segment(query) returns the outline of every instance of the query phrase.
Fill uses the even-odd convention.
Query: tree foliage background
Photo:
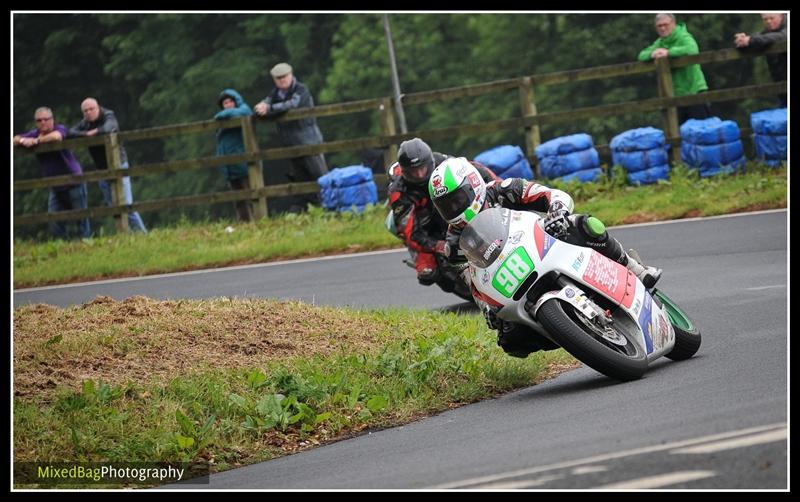
[[[223,88],[235,87],[252,107],[274,87],[268,70],[279,61],[291,62],[297,78],[308,85],[318,105],[393,95],[387,46],[381,14],[178,14],[13,14],[13,19],[13,132],[33,129],[33,111],[39,106],[51,106],[58,122],[71,127],[81,119],[80,102],[89,95],[116,112],[123,130],[211,119],[218,110],[217,97]],[[652,14],[521,14],[423,13],[389,15],[402,92],[409,93],[559,71],[634,61],[640,50],[656,40]],[[542,113],[654,97],[658,90],[653,75],[535,87],[538,112]],[[519,116],[519,99],[516,91],[405,108],[409,130],[437,128]],[[217,169],[198,170],[134,179],[134,200],[148,200],[228,189]],[[761,31],[758,14],[713,13],[678,15],[705,51],[732,47],[733,33]],[[131,165],[211,155],[215,153],[215,138],[209,134],[127,144]],[[628,128],[661,125],[659,113],[618,116],[542,127],[542,140],[578,132],[587,132],[601,145]],[[770,81],[763,57],[735,62],[702,65],[711,90]],[[431,145],[436,150],[470,157],[501,143],[524,145],[522,131],[500,131],[487,135],[458,137]],[[367,136],[379,132],[377,114],[365,113],[318,119],[327,141]],[[144,213],[148,226],[166,225],[184,218],[197,219],[233,218],[232,204]],[[749,113],[773,106],[769,100],[753,99],[712,105],[713,114],[749,127]],[[15,214],[46,211],[46,190],[14,193]],[[15,154],[13,172],[15,180],[40,176],[33,156]],[[265,184],[285,183],[285,161],[265,164]],[[362,162],[365,152],[328,154],[330,168]],[[272,124],[257,127],[262,148],[277,146]],[[44,227],[17,227],[17,236],[46,236]],[[90,184],[90,207],[102,204],[97,184]],[[77,152],[85,171],[94,168],[86,151]],[[101,233],[112,228],[111,222],[92,222]]]

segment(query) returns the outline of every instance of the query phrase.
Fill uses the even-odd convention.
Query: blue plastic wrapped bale
[[[579,133],[553,139],[541,144],[535,148],[535,154],[539,160],[545,157],[570,153],[588,149],[593,147],[593,141],[591,135],[584,133]]]
[[[645,127],[628,130],[612,138],[609,146],[612,151],[623,152],[644,151],[653,149],[664,146],[666,142],[664,132],[653,127]]]
[[[643,185],[656,183],[659,179],[667,180],[669,176],[669,164],[663,164],[665,165],[656,166],[646,169],[634,172],[629,172],[627,178],[630,184],[635,185]]]
[[[373,180],[372,171],[369,167],[358,165],[343,167],[334,169],[327,174],[320,178],[321,179],[327,176],[331,176],[331,184],[335,187],[344,187],[356,185]]]
[[[326,188],[322,188],[320,194],[320,198],[322,207],[328,210],[335,210],[338,206],[338,189],[331,187]]]
[[[633,173],[668,164],[668,155],[666,146],[660,146],[649,150],[637,151],[620,151],[618,152],[612,151],[612,161],[613,165],[620,165],[629,173]]]
[[[524,153],[519,146],[507,145],[501,145],[482,152],[473,158],[474,160],[490,168],[495,174],[499,175],[512,167],[525,157]]]
[[[316,180],[322,191],[323,190],[329,189],[333,187],[333,172],[336,170],[330,171]]]
[[[474,160],[486,166],[498,176],[504,178],[519,177],[527,179],[533,179],[533,173],[529,163],[523,151],[519,146],[509,145],[501,145],[481,153],[476,156]]]
[[[540,159],[540,173],[547,178],[555,178],[567,175],[584,170],[597,168],[601,165],[598,153],[595,147],[562,155],[547,156]]]
[[[337,208],[337,197],[336,190],[333,186],[333,171],[330,171],[317,179],[317,182],[320,187],[320,198],[323,208],[333,210]]]
[[[513,166],[502,173],[494,173],[503,179],[508,178],[523,178],[529,180],[534,180],[534,175],[531,167],[526,158],[522,160]]]
[[[735,163],[744,158],[743,146],[740,140],[716,145],[699,145],[683,142],[681,145],[681,158],[688,166],[703,169],[709,169],[729,165]]]
[[[759,135],[786,136],[788,120],[787,113],[787,108],[778,108],[776,109],[770,109],[752,113],[751,116],[751,125],[755,134]]]
[[[743,171],[745,167],[746,161],[745,157],[743,156],[738,159],[730,163],[717,166],[700,168],[699,173],[701,177],[707,177],[722,174],[732,173],[736,171]]]
[[[680,132],[682,143],[688,142],[697,145],[713,145],[725,143],[730,143],[740,139],[740,131],[736,122],[729,120],[723,121],[717,117],[712,117],[704,120],[689,119],[680,126]]]
[[[377,204],[377,188],[374,182],[370,181],[356,185],[337,188],[338,200],[337,211],[351,211],[354,205],[358,213],[362,211],[367,204]]]
[[[557,180],[566,182],[570,181],[575,180],[582,182],[590,182],[597,181],[602,175],[602,169],[600,167],[576,171],[564,176],[557,178]]]
[[[781,160],[787,160],[788,139],[786,135],[768,135],[754,134],[755,154],[756,158],[762,161],[767,161],[768,164],[774,166],[779,165]]]

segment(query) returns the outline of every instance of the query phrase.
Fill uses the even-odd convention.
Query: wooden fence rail
[[[580,121],[584,119],[662,110],[664,134],[673,146],[680,145],[676,107],[709,102],[717,102],[778,95],[787,93],[787,82],[742,86],[675,98],[672,92],[671,69],[698,63],[718,63],[788,51],[785,42],[758,53],[726,49],[673,59],[663,58],[655,61],[634,62],[534,75],[479,84],[407,94],[402,98],[405,106],[492,94],[518,89],[520,107],[520,116],[481,123],[397,133],[393,99],[388,97],[325,105],[291,111],[273,120],[282,121],[366,112],[378,113],[381,135],[289,147],[259,149],[254,126],[263,121],[255,117],[243,117],[219,121],[213,120],[127,131],[97,137],[68,139],[61,142],[43,144],[34,148],[14,147],[15,153],[37,153],[105,144],[109,169],[88,172],[80,176],[68,175],[14,181],[14,191],[48,188],[54,186],[101,180],[112,180],[112,206],[50,213],[14,215],[14,226],[116,215],[118,231],[128,231],[126,214],[133,211],[143,212],[249,199],[253,201],[255,218],[263,218],[268,214],[267,198],[317,192],[319,188],[316,182],[309,182],[264,186],[262,162],[317,154],[382,148],[387,167],[396,158],[397,144],[413,137],[422,137],[427,141],[464,135],[475,135],[505,130],[524,130],[526,154],[539,177],[534,150],[541,142],[540,126],[544,125]],[[212,193],[122,204],[122,177],[139,177],[242,162],[247,162],[251,189]],[[539,113],[534,93],[535,85],[557,85],[573,82],[621,77],[655,72],[658,81],[659,97],[548,113]],[[231,127],[242,127],[246,153],[153,163],[122,169],[119,162],[119,144],[128,142],[210,132]],[[375,175],[376,183],[383,184],[388,181],[386,175]],[[608,145],[597,145],[600,154],[608,153]],[[741,128],[743,137],[750,134],[750,128]]]

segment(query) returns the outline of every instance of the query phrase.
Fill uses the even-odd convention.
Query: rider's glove
[[[554,202],[549,209],[547,216],[544,221],[544,228],[546,232],[555,237],[559,238],[567,234],[570,224],[569,220],[567,218],[569,212],[561,202]]]
[[[445,257],[449,257],[450,251],[449,246],[445,240],[437,241],[434,247],[434,253],[441,255]]]

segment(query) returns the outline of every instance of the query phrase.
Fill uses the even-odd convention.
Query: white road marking
[[[646,477],[621,482],[613,483],[596,487],[598,489],[607,489],[611,490],[628,489],[649,489],[672,485],[678,483],[711,477],[716,475],[715,471],[680,471],[672,473]]]
[[[540,486],[549,482],[563,478],[561,475],[546,475],[538,478],[515,481],[493,483],[470,487],[471,489],[488,490],[513,489],[522,489]]]
[[[746,288],[746,290],[753,291],[763,290],[767,289],[778,288],[785,288],[787,284],[780,284],[778,285],[772,285],[756,287]]]
[[[583,467],[576,467],[570,472],[575,475],[587,474],[588,473],[604,472],[609,469],[605,466],[587,466]]]
[[[440,484],[428,488],[435,489],[444,489],[461,488],[472,485],[494,482],[509,478],[530,475],[557,469],[581,466],[580,465],[604,462],[609,460],[642,454],[667,450],[714,441],[749,435],[779,428],[786,429],[786,423],[784,422],[732,431],[658,445],[642,447],[613,453],[604,454],[548,465],[523,469]]]
[[[702,445],[677,449],[669,452],[673,454],[700,454],[711,453],[731,449],[784,440],[787,440],[787,431],[785,428],[780,430],[765,432],[760,434],[714,442]]]

